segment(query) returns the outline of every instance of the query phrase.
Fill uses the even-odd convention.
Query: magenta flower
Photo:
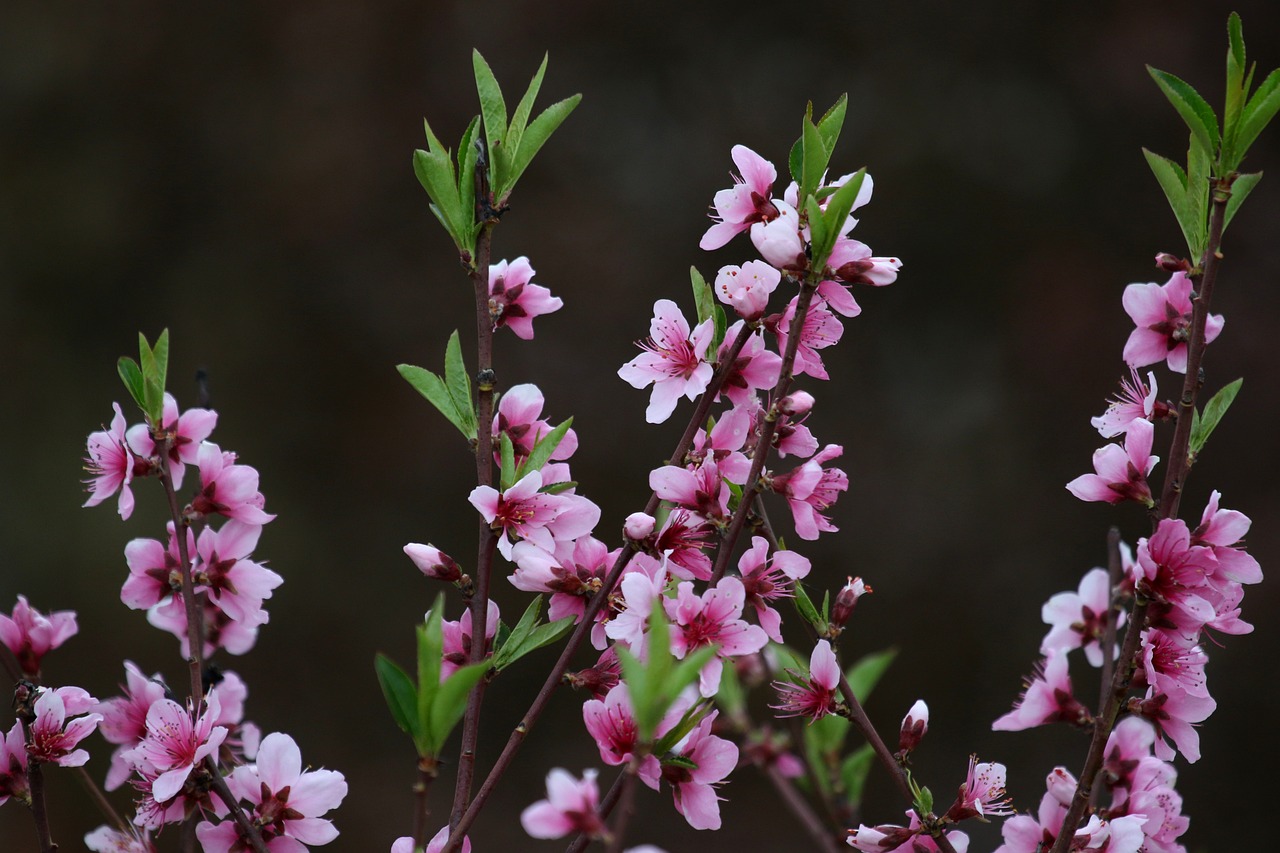
[[[103,717],[98,732],[110,743],[118,745],[112,757],[105,784],[107,790],[114,790],[124,783],[132,771],[132,766],[128,760],[128,753],[146,737],[146,716],[152,705],[165,698],[166,687],[157,674],[149,679],[131,661],[125,661],[126,683],[123,688],[125,695],[102,701],[97,708]]]
[[[746,146],[736,144],[731,150],[731,156],[741,175],[733,175],[734,187],[716,192],[713,201],[716,223],[709,228],[700,241],[700,248],[707,250],[717,249],[728,243],[733,236],[748,229],[753,223],[767,221],[778,216],[778,210],[770,199],[773,184],[777,176],[775,167]]]
[[[178,795],[194,767],[216,751],[226,736],[227,728],[213,725],[220,712],[217,694],[210,694],[204,711],[193,720],[192,715],[174,700],[162,699],[152,704],[146,716],[146,736],[129,755],[135,765],[145,762],[158,773],[151,787],[151,793],[157,803],[163,803]]]
[[[1153,686],[1149,688],[1146,698],[1137,704],[1137,712],[1155,726],[1157,738],[1154,745],[1155,757],[1167,761],[1172,760],[1176,752],[1180,752],[1188,762],[1194,763],[1200,759],[1199,738],[1195,728],[1216,710],[1216,700],[1206,694],[1202,696],[1192,695],[1172,684],[1163,692]]]
[[[1210,547],[1191,545],[1191,536],[1185,522],[1179,519],[1161,519],[1152,537],[1139,540],[1134,570],[1136,583],[1156,602],[1156,609],[1169,608],[1177,612],[1183,627],[1198,629],[1215,618],[1216,609],[1206,596],[1213,594],[1207,579],[1216,571],[1216,561]],[[1160,624],[1153,615],[1152,624]]]
[[[1095,451],[1092,462],[1096,473],[1081,475],[1067,484],[1066,488],[1079,499],[1086,501],[1103,501],[1114,504],[1126,500],[1133,500],[1150,506],[1155,505],[1146,479],[1160,458],[1150,454],[1154,430],[1150,421],[1137,419],[1130,422],[1123,447],[1117,444],[1109,444]]]
[[[1086,574],[1081,581],[1077,592],[1064,592],[1055,594],[1042,606],[1042,620],[1051,627],[1042,642],[1040,653],[1045,655],[1052,649],[1065,652],[1082,647],[1091,666],[1100,667],[1104,661],[1100,641],[1111,607],[1111,591],[1108,573],[1105,569],[1095,568]],[[1125,614],[1120,612],[1117,627],[1123,625]]]
[[[552,554],[529,542],[519,542],[513,547],[512,558],[518,567],[508,579],[518,589],[534,593],[544,592],[551,595],[548,618],[553,621],[569,616],[580,622],[589,598],[600,590],[604,578],[621,549],[609,551],[606,545],[593,537],[585,536],[573,542],[558,543],[557,554]]]
[[[829,642],[824,639],[817,642],[811,655],[808,678],[804,684],[788,681],[777,681],[773,683],[778,692],[780,704],[769,706],[778,711],[777,717],[800,716],[808,717],[811,723],[835,712],[838,702],[838,688],[842,673]],[[791,675],[798,679],[804,678],[800,674],[787,670]]]
[[[683,508],[676,508],[670,512],[662,530],[655,539],[653,545],[655,551],[666,556],[668,569],[672,575],[683,580],[695,579],[710,580],[713,566],[711,560],[702,549],[709,545],[715,530],[714,526],[697,515]]]
[[[708,520],[725,518],[728,513],[727,509],[730,492],[712,455],[707,455],[693,471],[677,465],[664,466],[651,472],[649,478],[649,484],[659,498],[677,505]]]
[[[1011,711],[997,719],[992,725],[994,731],[1019,731],[1058,721],[1081,725],[1091,719],[1088,709],[1074,698],[1068,670],[1068,659],[1066,653],[1051,648],[1043,662],[1036,667],[1036,671],[1019,700]]]
[[[545,402],[543,394],[534,384],[515,385],[506,391],[499,400],[493,423],[494,448],[497,455],[499,434],[505,432],[511,439],[517,464],[527,457],[537,442],[551,432],[552,427],[541,415]],[[549,459],[556,460],[569,459],[576,451],[578,444],[576,433],[570,427]]]
[[[196,550],[200,559],[199,568],[192,568],[197,589],[206,593],[211,601],[232,619],[250,625],[259,625],[268,621],[268,615],[262,608],[263,603],[284,580],[279,574],[248,558],[258,541],[263,527],[231,519],[216,530],[207,526],[198,537]]]
[[[339,834],[331,821],[320,816],[338,807],[347,794],[348,786],[341,773],[324,769],[304,771],[299,750],[294,740],[286,734],[272,733],[263,738],[256,764],[237,767],[228,778],[228,785],[236,799],[248,802],[247,816],[259,829],[269,849],[286,853],[302,853],[306,848],[302,845],[319,846],[331,842]],[[250,849],[233,820],[224,820],[216,825],[206,821],[197,826],[196,833],[206,853],[226,853]],[[225,816],[229,810],[218,800],[218,816]]]
[[[429,544],[409,543],[403,547],[404,552],[425,576],[448,582],[457,582],[462,576],[461,570],[453,559],[439,549]]]
[[[163,399],[162,430],[172,436],[167,460],[168,470],[174,489],[181,489],[186,464],[196,464],[201,444],[207,439],[216,425],[218,414],[211,410],[200,408],[190,409],[179,416],[177,403],[174,397],[166,392]],[[128,429],[127,436],[130,447],[137,456],[146,459],[156,455],[157,447],[147,424],[138,424]]]
[[[810,561],[792,550],[776,550],[770,559],[768,541],[763,537],[753,536],[751,548],[743,554],[739,561],[738,567],[748,602],[755,608],[760,625],[774,642],[783,643],[780,631],[781,615],[771,607],[770,603],[780,598],[789,598],[793,596],[792,589],[796,581],[808,575],[811,568]]]
[[[92,479],[84,481],[92,493],[83,506],[95,506],[119,491],[118,512],[122,519],[128,519],[134,510],[135,501],[130,486],[134,475],[135,461],[126,436],[126,422],[118,402],[112,404],[115,413],[110,430],[92,432],[87,439],[87,454],[85,460],[85,469]]]
[[[31,726],[29,742],[26,746],[27,755],[34,760],[53,763],[66,767],[78,767],[84,765],[90,757],[86,750],[76,748],[78,744],[95,730],[102,719],[102,714],[87,712],[99,703],[79,687],[62,687],[55,689],[42,689],[34,705],[35,719]]]
[[[201,489],[190,505],[192,511],[205,515],[216,513],[253,525],[264,525],[276,517],[263,511],[265,500],[258,490],[259,475],[256,469],[235,463],[236,455],[230,452],[225,453],[215,444],[205,442],[200,445],[197,458],[201,481]]]
[[[1151,421],[1169,417],[1171,412],[1169,406],[1157,400],[1158,389],[1154,373],[1148,371],[1148,382],[1143,381],[1135,368],[1130,368],[1130,378],[1121,380],[1121,391],[1109,401],[1108,406],[1102,415],[1091,419],[1091,423],[1104,438],[1112,438],[1126,433],[1133,422],[1139,420]]]
[[[21,721],[16,721],[0,741],[0,805],[4,804],[11,796],[29,805],[31,800],[27,773],[28,763],[25,740],[25,731]]]
[[[589,700],[583,704],[584,725],[596,744],[603,762],[611,766],[618,766],[629,760],[637,744],[638,733],[634,712],[625,683],[619,683],[609,691],[603,700],[597,699]]]
[[[802,539],[811,541],[817,539],[821,532],[834,532],[839,529],[822,513],[836,502],[839,492],[847,491],[849,486],[847,474],[839,468],[823,469],[823,463],[843,455],[843,446],[830,444],[821,451],[799,467],[789,472],[772,476],[772,489],[786,497],[792,513],[797,535]]]
[[[0,640],[16,657],[24,673],[32,678],[39,675],[41,659],[50,651],[60,646],[78,632],[75,611],[55,611],[46,616],[30,606],[25,596],[19,594],[11,617],[0,613]]]
[[[1193,306],[1191,300],[1192,282],[1185,272],[1178,271],[1163,285],[1152,283],[1138,283],[1127,285],[1123,295],[1123,306],[1136,326],[1124,346],[1123,358],[1133,369],[1166,360],[1170,370],[1185,374],[1187,361],[1187,342],[1190,338]],[[1221,315],[1209,314],[1205,321],[1205,343],[1211,343],[1221,332],[1225,321]]]
[[[510,262],[503,260],[489,266],[489,312],[494,331],[505,325],[521,339],[530,340],[534,337],[532,322],[533,318],[559,310],[563,305],[562,299],[551,295],[549,289],[531,282],[534,272],[526,256],[521,256]]]
[[[1001,763],[978,763],[976,755],[971,755],[965,783],[961,787],[956,800],[945,815],[955,822],[973,817],[1008,816],[1016,813],[1009,806],[1011,800],[1005,796],[1006,767]]]
[[[641,765],[639,776],[651,789],[658,790],[660,779],[666,781],[672,788],[676,809],[694,829],[719,829],[721,825],[716,787],[727,777],[737,764],[739,754],[738,747],[730,741],[710,734],[713,722],[718,713],[713,711],[701,720],[692,731],[672,749],[672,753],[683,761],[661,765],[656,757],[648,756]]]
[[[442,621],[442,662],[440,672],[440,682],[447,680],[457,669],[470,663],[473,644],[473,622],[469,607],[457,621]],[[487,602],[485,626],[485,658],[491,656],[493,639],[496,635],[500,620],[499,606],[491,599]]]
[[[676,599],[664,599],[665,610],[671,621],[671,652],[678,659],[683,659],[691,650],[712,645],[718,646],[717,654],[701,670],[699,680],[700,694],[707,698],[714,696],[718,689],[722,672],[722,658],[755,653],[769,641],[766,632],[758,626],[748,624],[740,618],[746,601],[746,593],[742,581],[726,576],[717,585],[699,596],[693,592],[693,582],[679,583]]]
[[[512,559],[512,549],[516,539],[526,539],[549,553],[555,551],[557,541],[573,540],[590,533],[599,521],[600,508],[585,497],[567,494],[555,495],[541,492],[543,485],[542,471],[531,471],[501,494],[490,486],[477,486],[468,497],[469,501],[495,530],[501,530],[497,548],[508,560]]]
[[[727,372],[719,393],[727,397],[736,406],[748,405],[755,401],[755,391],[772,389],[776,384],[781,370],[782,357],[766,348],[763,336],[754,332],[747,340]],[[723,362],[730,346],[739,333],[745,321],[740,320],[728,329],[718,352],[718,359]]]
[[[619,369],[618,376],[639,390],[653,383],[649,406],[645,412],[648,423],[663,423],[671,414],[680,395],[694,401],[703,392],[715,371],[705,357],[714,334],[713,321],[708,318],[691,331],[688,322],[676,304],[670,300],[662,299],[655,303],[649,338],[637,344],[645,351]]]
[[[168,540],[167,546],[156,540],[144,538],[133,539],[126,545],[124,553],[130,574],[122,586],[120,596],[123,603],[132,609],[145,609],[155,606],[173,594],[175,588],[181,588],[182,578],[180,557],[174,523],[167,522]],[[187,554],[193,557],[197,556],[193,530],[186,528]]]
[[[534,803],[523,810],[520,817],[521,824],[527,833],[534,838],[553,839],[580,833],[592,838],[602,837],[606,831],[605,823],[599,813],[599,790],[596,782],[597,770],[586,769],[580,782],[566,770],[556,767],[547,774],[547,798]]]
[[[721,302],[732,307],[745,320],[756,320],[762,316],[772,293],[780,283],[781,275],[776,269],[761,261],[748,261],[741,266],[727,265],[720,269],[714,282],[714,291]]]
[[[829,379],[821,358],[817,351],[834,345],[841,339],[844,329],[839,320],[829,311],[825,302],[815,297],[806,313],[795,355],[794,370],[795,375],[807,374],[817,379]],[[779,350],[784,353],[788,345],[790,330],[796,311],[799,297],[794,297],[781,315],[774,315],[767,321],[777,337]]]
[[[1193,637],[1187,637],[1176,631],[1167,631],[1152,627],[1143,632],[1139,661],[1144,671],[1146,683],[1158,694],[1178,690],[1195,697],[1208,697],[1205,670],[1209,658]]]

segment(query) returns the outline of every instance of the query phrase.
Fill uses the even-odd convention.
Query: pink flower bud
[[[628,539],[635,540],[644,540],[653,534],[656,526],[656,518],[643,512],[636,512],[629,515],[624,521],[624,532]]]
[[[447,582],[456,582],[462,577],[461,572],[454,560],[434,546],[428,544],[408,543],[403,550],[426,577],[438,579]]]
[[[790,417],[802,417],[812,409],[815,401],[812,395],[803,391],[798,391],[783,398],[778,402],[778,411]]]
[[[832,625],[838,628],[843,626],[851,616],[854,610],[857,600],[863,595],[874,591],[859,578],[850,577],[847,583],[838,594],[832,609],[831,618]]]
[[[1063,767],[1057,767],[1046,778],[1047,793],[1064,807],[1069,807],[1074,796],[1078,781]]]
[[[909,753],[917,747],[927,731],[929,715],[928,707],[923,700],[917,700],[913,705],[902,722],[900,732],[899,749],[902,754]]]
[[[1191,266],[1187,260],[1168,253],[1158,253],[1155,257],[1156,266],[1161,269],[1168,272],[1188,272]]]

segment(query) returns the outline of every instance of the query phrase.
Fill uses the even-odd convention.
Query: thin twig
[[[58,845],[53,842],[49,820],[45,802],[42,762],[35,759],[28,761],[27,777],[31,802],[31,809],[42,853],[56,853]]]
[[[634,809],[634,797],[638,770],[641,758],[634,752],[621,778],[621,789],[618,801],[618,812],[614,827],[610,832],[606,853],[621,853],[628,824]]]
[[[239,830],[241,838],[247,841],[256,853],[269,853],[257,826],[249,820],[231,791],[220,771],[216,759],[211,755],[206,757],[204,765],[210,776],[210,780],[214,790],[229,810],[232,819]]]
[[[179,558],[181,579],[181,590],[187,622],[189,693],[192,714],[198,714],[204,694],[202,675],[203,671],[203,648],[204,642],[203,617],[195,595],[191,561],[187,541],[189,522],[180,507],[169,469],[169,457],[174,437],[161,428],[153,433],[158,461],[156,469],[167,498],[174,527]]]
[[[83,766],[76,768],[76,775],[91,798],[104,816],[122,832],[127,833],[131,831],[131,827],[114,808],[101,789]]]
[[[415,849],[424,846],[427,829],[427,818],[430,814],[428,806],[428,794],[432,783],[438,775],[438,762],[432,757],[420,757],[418,763],[418,779],[413,786],[415,805],[412,828],[413,844]]]

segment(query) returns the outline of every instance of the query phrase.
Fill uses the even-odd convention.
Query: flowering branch
[[[194,713],[198,713],[204,694],[203,681],[203,650],[204,642],[203,615],[196,600],[187,540],[189,522],[180,508],[168,465],[164,463],[169,457],[173,442],[173,435],[157,424],[152,436],[156,444],[157,456],[162,462],[156,466],[159,478],[165,492],[174,526],[180,567],[182,595],[187,622],[189,693]]]

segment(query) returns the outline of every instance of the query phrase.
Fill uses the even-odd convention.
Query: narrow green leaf
[[[822,216],[824,220],[824,229],[830,244],[824,241],[823,247],[826,251],[820,256],[815,253],[812,263],[817,270],[822,268],[851,211],[865,180],[866,169],[860,169],[832,195]]]
[[[892,647],[881,651],[872,653],[862,657],[847,671],[846,676],[855,696],[860,702],[864,703],[881,677],[891,664],[896,656],[898,650]]]
[[[506,642],[496,650],[491,661],[492,669],[499,670],[505,668],[513,659],[513,655],[517,650],[520,644],[524,642],[537,624],[543,601],[542,596],[538,595],[529,604],[516,625],[512,630]]]
[[[1211,166],[1211,154],[1195,134],[1191,134],[1189,140],[1187,174],[1187,202],[1191,219],[1196,225],[1197,242],[1192,251],[1191,257],[1198,260],[1202,257],[1208,240],[1208,220]]]
[[[398,727],[416,739],[418,735],[417,728],[418,719],[416,689],[410,677],[399,665],[380,652],[375,658],[375,669],[385,700]]]
[[[844,793],[844,800],[852,811],[857,812],[860,808],[867,778],[874,760],[874,750],[868,742],[844,758],[840,768],[840,776]]]
[[[667,756],[677,743],[687,735],[707,716],[711,709],[710,705],[700,701],[687,711],[676,725],[662,736],[654,745],[653,754],[663,757],[663,764],[676,764],[681,761],[689,761],[683,756]],[[725,672],[731,671],[732,667],[726,667]],[[696,769],[696,762],[692,769]]]
[[[1234,170],[1238,162],[1235,156],[1235,141],[1238,135],[1238,123],[1245,100],[1244,78],[1246,62],[1240,17],[1232,11],[1228,21],[1229,47],[1226,60],[1227,72],[1222,132],[1223,138],[1222,153],[1224,169],[1228,171]]]
[[[710,317],[715,306],[714,294],[711,286],[704,278],[695,266],[690,266],[691,281],[697,316],[697,323],[700,324]]]
[[[628,695],[631,701],[637,725],[638,736],[644,741],[649,740],[657,721],[651,720],[649,711],[655,704],[653,695],[656,688],[649,677],[648,667],[625,649],[619,648],[617,652],[622,670],[622,680],[627,686]]]
[[[160,334],[155,345],[152,350],[154,356],[156,371],[156,381],[162,393],[167,388],[167,372],[170,348],[169,343],[169,331],[166,327]]]
[[[1176,162],[1143,148],[1143,153],[1155,177],[1163,190],[1187,243],[1191,257],[1198,257],[1194,247],[1201,242],[1202,227],[1196,224],[1194,208],[1189,201],[1186,174]]]
[[[1251,97],[1242,111],[1235,147],[1238,162],[1242,161],[1251,145],[1280,109],[1280,68],[1271,72]]]
[[[474,116],[463,135],[456,154],[458,180],[457,191],[460,207],[460,225],[474,224],[475,212],[474,200],[476,196],[475,175],[478,151],[476,145],[476,138],[479,126],[479,118]],[[469,199],[472,203],[470,208],[471,214],[469,220],[465,213],[465,204]],[[465,246],[469,253],[474,254],[474,241],[469,239],[469,245]],[[470,236],[472,229],[467,227],[466,236]]]
[[[1190,442],[1190,450],[1192,454],[1198,455],[1234,401],[1242,385],[1242,377],[1227,385],[1218,391],[1206,404],[1198,424],[1194,424]]]
[[[529,654],[543,647],[557,642],[565,636],[574,628],[574,616],[568,616],[556,621],[535,626],[525,639],[515,648],[506,664],[508,666]],[[495,665],[495,669],[500,668]]]
[[[544,485],[538,492],[545,494],[558,494],[568,490],[574,488],[578,485],[578,481],[565,481]]]
[[[1227,203],[1224,218],[1224,232],[1231,222],[1240,206],[1262,178],[1263,172],[1240,174],[1232,185],[1232,194]]]
[[[727,329],[727,317],[726,313],[721,305],[715,305],[712,310],[713,324],[713,336],[708,348],[708,353],[718,353],[725,336]]]
[[[573,419],[571,416],[558,425],[535,444],[529,455],[519,467],[516,473],[517,480],[531,471],[540,470],[549,460],[554,453],[572,425]]]
[[[552,134],[576,107],[581,100],[581,94],[576,94],[548,107],[530,124],[521,140],[519,149],[512,156],[510,175],[504,176],[499,203],[503,202],[534,157]]]
[[[126,356],[121,356],[117,363],[117,371],[126,388],[139,408],[145,410],[144,387],[144,382],[141,370],[137,362]]]
[[[826,112],[818,122],[817,127],[829,156],[833,153],[840,135],[846,114],[848,97],[847,93],[841,95],[833,105]]]
[[[431,403],[453,424],[460,430],[464,437],[471,439],[475,436],[474,428],[470,427],[463,415],[458,413],[443,380],[437,375],[423,368],[406,364],[399,364],[397,369],[404,379],[416,390]]]
[[[511,634],[511,628],[503,621],[500,618],[493,642],[494,656],[496,659],[497,654],[507,643]]]
[[[489,662],[484,661],[462,667],[453,672],[440,686],[430,711],[427,733],[432,750],[431,754],[436,757],[465,712],[470,691],[483,679],[490,669]]]
[[[1206,150],[1212,153],[1217,151],[1219,140],[1219,133],[1217,119],[1211,107],[1191,86],[1172,74],[1147,66],[1148,71],[1158,86],[1181,116],[1192,132],[1203,144]]]
[[[794,605],[800,616],[820,633],[827,628],[826,621],[821,619],[810,597],[802,584],[796,582],[793,586],[794,596]]]
[[[817,189],[826,170],[830,155],[817,128],[810,120],[806,119],[803,125],[802,140],[802,179],[800,183],[798,197],[801,206],[807,207],[807,201]]]
[[[824,592],[821,614],[822,619],[825,623],[830,621],[830,609],[831,593],[829,589],[825,589]]]
[[[820,263],[824,263],[834,243],[837,233],[829,228],[820,208],[813,196],[808,196],[805,206],[811,237],[810,251],[813,259],[813,264],[816,269],[821,269]]]
[[[491,171],[496,168],[496,151],[501,147],[507,131],[507,111],[504,98],[499,85],[490,67],[479,51],[473,49],[473,69],[480,101]],[[500,184],[503,176],[499,173],[492,172],[494,184]]]
[[[470,378],[467,371],[461,350],[459,334],[456,329],[451,335],[446,346],[445,361],[445,373],[444,377],[447,390],[457,412],[464,423],[466,436],[473,440],[477,435],[477,425]]]
[[[444,600],[443,595],[438,595],[423,624],[416,628],[417,644],[417,692],[418,732],[422,741],[417,745],[421,755],[430,738],[430,713],[439,689],[443,648],[442,627]]]
[[[500,472],[500,487],[504,492],[512,487],[517,481],[517,474],[513,443],[508,433],[504,431],[500,433],[499,442]]]
[[[921,787],[918,791],[916,804],[919,814],[927,814],[933,811],[934,798],[928,787]]]
[[[549,54],[544,53],[543,60],[511,117],[510,123],[504,145],[507,157],[511,157],[513,153],[519,149],[528,120],[532,112],[532,108],[542,83],[549,60]]]
[[[464,216],[464,211],[474,209],[468,201],[465,205],[459,198],[453,162],[448,152],[425,151],[420,149],[414,152],[413,163],[415,174],[436,208],[435,213],[458,247],[462,249],[467,237],[469,217]]]
[[[802,135],[794,142],[789,154],[788,160],[789,170],[792,178],[799,187],[803,176],[803,150],[804,136],[802,130]],[[806,104],[804,120],[805,125],[812,123],[812,117],[813,105],[811,101]]]

